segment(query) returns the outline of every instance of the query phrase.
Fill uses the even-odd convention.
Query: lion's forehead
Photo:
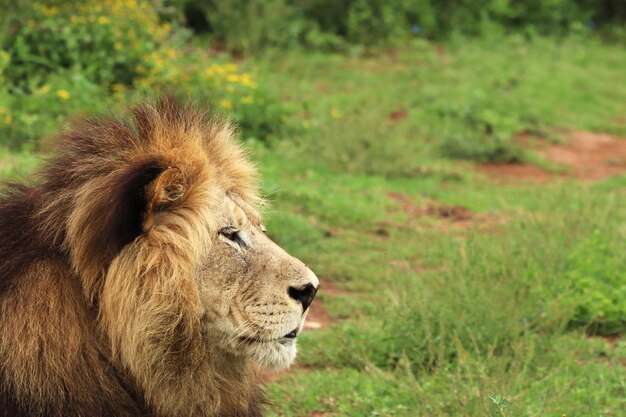
[[[252,207],[235,198],[227,198],[227,215],[234,225],[240,227],[250,225],[250,224],[254,226],[259,227],[261,223],[261,216],[259,212]]]

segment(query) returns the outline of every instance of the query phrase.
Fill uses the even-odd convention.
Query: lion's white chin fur
[[[294,338],[289,340],[275,341],[257,344],[250,346],[250,350],[249,352],[253,360],[261,367],[270,371],[276,372],[287,369],[294,362],[297,352],[296,341]]]

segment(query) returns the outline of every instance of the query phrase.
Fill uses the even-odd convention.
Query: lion
[[[56,137],[59,147],[31,185],[8,185],[0,198],[0,416],[82,417],[113,416],[261,416],[264,402],[256,369],[282,370],[290,366],[296,356],[296,341],[320,283],[315,275],[303,262],[289,255],[268,237],[260,212],[263,201],[257,193],[257,173],[243,149],[234,140],[233,124],[171,95],[130,107],[130,117],[87,117],[74,122]]]

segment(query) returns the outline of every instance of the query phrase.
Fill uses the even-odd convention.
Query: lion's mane
[[[257,204],[255,171],[232,137],[233,128],[169,96],[159,100],[133,107],[130,119],[93,117],[79,120],[58,136],[58,150],[31,185],[6,185],[0,197],[0,416],[85,416],[258,416],[260,398],[251,364],[246,359],[213,351],[202,335],[200,320],[193,314],[199,303],[190,276],[188,257],[202,245],[202,232],[215,227],[202,204],[212,197],[210,184],[219,183],[222,188],[235,191],[250,204]],[[168,227],[154,231],[141,246],[131,245],[155,213]],[[146,190],[158,175],[170,182],[150,197]],[[180,206],[175,216],[166,214],[169,200]],[[175,165],[185,170],[168,172]]]

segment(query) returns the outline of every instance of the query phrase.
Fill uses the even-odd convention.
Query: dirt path
[[[607,134],[579,131],[567,131],[568,142],[564,144],[539,146],[534,149],[539,155],[548,160],[565,168],[567,172],[556,174],[535,166],[527,164],[485,164],[479,169],[495,180],[501,182],[520,180],[536,182],[545,182],[557,178],[572,178],[585,181],[600,180],[612,176],[626,173],[626,139]]]

